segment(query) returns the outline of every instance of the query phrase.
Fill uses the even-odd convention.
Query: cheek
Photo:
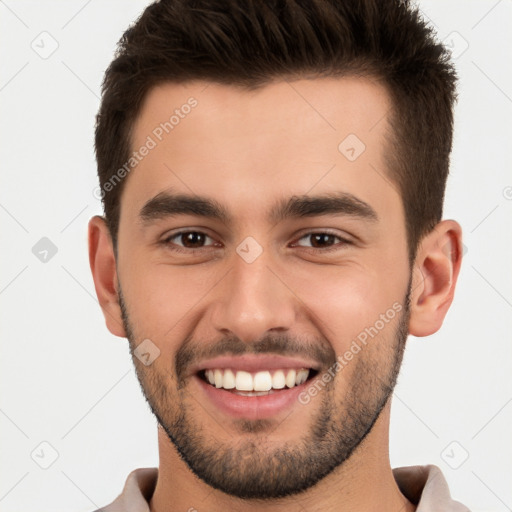
[[[201,310],[201,300],[219,279],[217,273],[204,267],[200,269],[193,265],[180,267],[161,264],[151,264],[147,262],[138,266],[128,277],[126,287],[123,283],[123,292],[129,307],[130,317],[137,340],[148,338],[157,343],[162,353],[172,353],[177,349],[172,340],[178,340],[180,344],[186,335],[190,334],[191,327]]]
[[[351,342],[377,323],[377,328],[383,335],[393,329],[396,310],[402,307],[405,276],[397,276],[385,270],[352,265],[341,267],[318,267],[313,277],[310,269],[307,275],[295,274],[294,280],[297,293],[306,306],[318,328],[331,342],[336,353],[342,353],[350,346]],[[381,315],[384,315],[386,321],[382,324]]]

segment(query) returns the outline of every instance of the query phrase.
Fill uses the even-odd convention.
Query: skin
[[[97,295],[109,330],[116,336],[127,337],[119,301],[120,288],[137,343],[148,337],[160,349],[160,356],[147,369],[135,361],[141,381],[153,371],[167,372],[166,392],[175,404],[179,397],[196,425],[208,430],[209,446],[237,446],[257,435],[263,450],[271,452],[287,442],[298,446],[323,408],[322,392],[306,405],[295,405],[291,414],[273,417],[272,427],[252,434],[210,404],[197,390],[192,378],[185,379],[184,394],[178,395],[176,378],[168,369],[174,368],[175,356],[187,337],[208,347],[228,334],[249,345],[267,335],[281,333],[294,340],[321,340],[337,355],[345,353],[354,339],[396,303],[403,304],[412,273],[408,333],[425,337],[439,330],[453,297],[461,260],[461,228],[455,221],[443,220],[421,241],[412,270],[408,261],[404,213],[401,197],[384,165],[390,101],[386,91],[380,84],[361,78],[279,81],[252,92],[213,83],[164,84],[150,91],[134,127],[132,146],[138,149],[154,129],[192,96],[199,104],[130,172],[122,195],[117,262],[104,218],[96,216],[89,223],[89,256]],[[410,511],[416,508],[400,492],[392,475],[388,451],[390,404],[388,400],[373,427],[348,460],[303,493],[266,502],[240,500],[206,484],[190,470],[161,426],[158,430],[160,464],[157,485],[150,504],[151,511],[178,510],[265,510]],[[377,215],[377,221],[346,215],[326,215],[269,222],[268,213],[277,201],[296,195],[318,195],[337,192],[349,193],[370,205]],[[233,218],[229,223],[191,215],[181,215],[144,224],[138,214],[147,201],[171,187],[176,192],[206,196],[221,203]],[[369,367],[380,362],[384,370],[391,368],[398,315],[354,359]],[[171,247],[184,242],[179,237],[166,244],[158,243],[184,228],[208,234],[210,245],[193,254],[174,252]],[[358,382],[355,362],[351,362],[335,377],[331,390],[339,405]],[[353,163],[337,150],[347,134],[356,134],[367,148]],[[250,235],[264,250],[250,265],[237,254],[236,247]],[[327,231],[348,241],[334,240],[337,249],[326,254],[325,248],[313,247],[308,233]]]

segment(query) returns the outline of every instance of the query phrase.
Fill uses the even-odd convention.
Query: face
[[[390,101],[383,87],[368,80],[343,78],[277,82],[251,92],[223,85],[198,83],[162,85],[149,92],[134,128],[132,149],[149,148],[128,176],[122,196],[118,244],[117,275],[124,325],[143,392],[163,429],[193,472],[211,486],[241,498],[271,498],[293,494],[311,486],[347,461],[371,429],[387,402],[396,380],[407,332],[410,273],[402,202],[384,165]],[[135,352],[140,344],[149,355],[140,361]]]

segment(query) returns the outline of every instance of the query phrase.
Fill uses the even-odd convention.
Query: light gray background
[[[89,217],[102,212],[100,203],[92,194],[97,185],[93,149],[93,127],[103,72],[112,58],[115,44],[128,24],[140,14],[147,1],[24,1],[0,0],[0,161],[1,165],[0,214],[2,244],[0,274],[0,324],[2,340],[0,356],[0,511],[88,511],[111,502],[122,489],[126,476],[133,468],[158,465],[156,423],[142,397],[125,341],[107,332],[95,295],[87,258],[86,227]],[[510,147],[512,140],[511,1],[427,1],[419,4],[442,38],[451,41],[460,79],[452,169],[446,197],[446,218],[456,218],[463,226],[467,248],[455,301],[440,332],[426,339],[411,337],[393,404],[391,431],[391,461],[393,466],[432,463],[442,467],[454,496],[476,511],[504,511],[512,508],[512,347],[511,340],[512,314],[512,172]],[[31,250],[45,236],[58,248],[44,263]]]

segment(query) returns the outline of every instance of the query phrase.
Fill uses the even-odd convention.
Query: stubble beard
[[[350,364],[355,364],[349,384],[342,397],[336,389],[336,377],[308,405],[296,404],[295,409],[320,403],[300,439],[281,443],[272,442],[272,433],[281,427],[273,420],[236,420],[233,425],[228,424],[225,437],[231,441],[222,442],[212,436],[207,423],[199,421],[194,413],[206,414],[196,399],[189,393],[186,384],[173,375],[154,366],[145,367],[133,354],[137,344],[127,309],[120,290],[119,296],[124,325],[141,389],[153,413],[180,455],[193,473],[207,484],[229,495],[242,499],[269,500],[298,494],[310,488],[346,462],[370,432],[393,392],[401,364],[407,336],[410,311],[408,294],[396,325],[392,343],[381,334],[361,350]],[[233,426],[240,433],[239,438],[234,441]],[[293,421],[293,412],[284,421]],[[377,349],[372,343],[381,345]]]

